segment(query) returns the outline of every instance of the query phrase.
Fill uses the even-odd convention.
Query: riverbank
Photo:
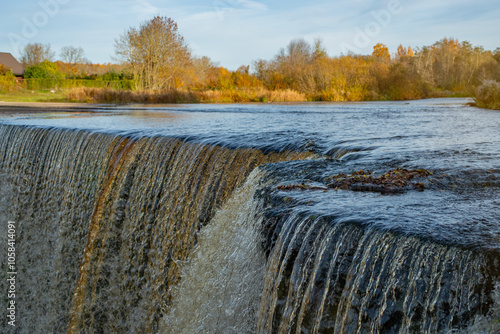
[[[0,101],[0,115],[30,114],[36,113],[57,112],[80,111],[90,111],[99,107],[97,104],[83,103],[52,102],[8,102]]]
[[[184,103],[114,103],[110,102],[106,103],[76,102],[29,102],[15,101],[7,102],[0,100],[0,117],[5,116],[21,114],[31,114],[61,112],[100,112],[104,110],[127,109],[135,110],[133,109],[164,108],[173,107],[178,108]],[[198,102],[192,103],[186,102],[185,105],[193,104],[206,105],[228,105],[232,104],[251,105],[283,105],[290,105],[299,104],[303,105],[328,104],[347,104],[345,105],[364,103],[379,103],[388,102],[397,103],[397,102],[406,104],[411,103],[412,99],[407,101],[360,101],[338,102],[311,101],[281,102],[240,102],[236,103],[220,102]],[[478,107],[472,98],[456,98],[450,97],[443,100],[451,100],[456,99],[458,104],[461,104],[474,107]],[[435,99],[427,99],[413,100],[414,101],[430,101]]]
[[[421,100],[436,98],[466,98],[471,97],[464,93],[441,91],[422,98],[406,99],[379,99],[375,98],[366,100],[337,98],[333,99],[316,99],[309,97],[302,93],[288,89],[283,90],[251,89],[242,89],[222,91],[216,90],[204,90],[200,91],[180,90],[117,90],[109,88],[79,88],[71,90],[53,93],[33,93],[32,95],[24,93],[13,94],[0,94],[0,106],[11,105],[26,107],[33,106],[46,107],[52,105],[62,105],[66,108],[78,106],[78,107],[100,105],[106,105],[149,104],[153,105],[176,104],[219,104],[242,103],[278,103],[327,102],[378,102]]]

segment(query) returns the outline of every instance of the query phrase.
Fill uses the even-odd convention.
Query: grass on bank
[[[53,93],[49,90],[44,90],[40,91],[19,91],[4,93],[0,93],[0,102],[63,102],[67,101],[66,94],[65,92],[57,92]]]
[[[306,95],[292,90],[282,90],[272,91],[264,89],[247,89],[220,91],[216,90],[198,91],[164,90],[166,91],[140,90],[130,90],[107,88],[95,88],[81,87],[68,90],[43,90],[35,91],[20,89],[7,92],[0,92],[0,102],[68,102],[91,103],[116,103],[120,104],[133,103],[154,104],[169,103],[228,103],[261,102],[303,102],[307,101]]]
[[[202,90],[198,91],[182,90],[165,90],[161,91],[145,90],[131,90],[97,87],[81,87],[68,90],[32,90],[20,89],[8,92],[0,92],[0,101],[9,102],[68,102],[91,103],[115,103],[119,104],[134,103],[155,104],[168,103],[239,103],[262,102],[295,102],[318,101],[360,101],[356,99],[337,99],[317,98],[317,96],[308,96],[304,94],[290,89],[282,90],[268,90],[263,88],[223,90]],[[466,97],[471,96],[463,93],[453,94],[449,92],[436,92],[427,97]]]
[[[217,90],[195,91],[169,90],[160,91],[146,90],[137,91],[129,90],[118,90],[110,88],[92,88],[82,87],[73,89],[67,92],[66,97],[69,102],[98,103],[185,103],[228,103],[251,102],[303,102],[307,101],[306,95],[292,90],[280,90],[272,91],[264,89],[243,89],[219,91]]]
[[[149,104],[192,103],[240,103],[263,102],[295,102],[318,101],[358,101],[363,100],[354,98],[350,99],[326,98],[319,99],[315,96],[310,96],[290,89],[280,90],[270,90],[263,88],[245,88],[222,90],[164,90],[160,91],[150,90],[139,90],[119,89],[107,87],[79,87],[71,89],[31,90],[16,87],[10,90],[0,90],[0,101],[9,102],[68,102],[91,103],[114,103],[118,104],[137,103]],[[500,109],[500,83],[493,81],[487,81],[481,86],[467,94],[467,92],[433,91],[426,97],[467,97],[473,95],[477,107],[493,109]],[[389,100],[378,97],[370,100]]]

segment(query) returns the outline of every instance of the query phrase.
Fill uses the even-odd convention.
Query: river
[[[491,333],[499,330],[500,299],[500,112],[469,107],[466,99],[432,99],[398,102],[141,106],[99,106],[89,111],[4,115],[0,119],[0,170],[2,226],[2,247],[7,247],[6,221],[17,223],[18,325],[13,331],[2,318],[1,327],[14,333],[52,332],[89,333],[135,332],[166,333]],[[0,274],[2,291],[6,291],[5,270]],[[408,173],[412,175],[404,184],[398,183]]]

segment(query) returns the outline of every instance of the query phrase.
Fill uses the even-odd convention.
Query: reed
[[[67,92],[67,99],[72,102],[99,103],[149,103],[153,104],[164,103],[228,103],[251,102],[303,102],[307,101],[306,95],[292,90],[279,90],[271,91],[263,88],[251,89],[219,90],[190,91],[176,90],[118,90],[110,88],[100,88],[78,87]]]

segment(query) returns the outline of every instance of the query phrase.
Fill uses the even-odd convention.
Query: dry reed
[[[101,103],[142,103],[146,104],[171,103],[228,103],[251,102],[303,102],[307,101],[306,95],[292,90],[280,90],[272,91],[261,88],[255,89],[223,90],[225,91],[216,90],[194,91],[168,90],[161,91],[145,90],[118,90],[110,88],[92,88],[83,87],[70,90],[67,94],[67,99],[72,102]]]

